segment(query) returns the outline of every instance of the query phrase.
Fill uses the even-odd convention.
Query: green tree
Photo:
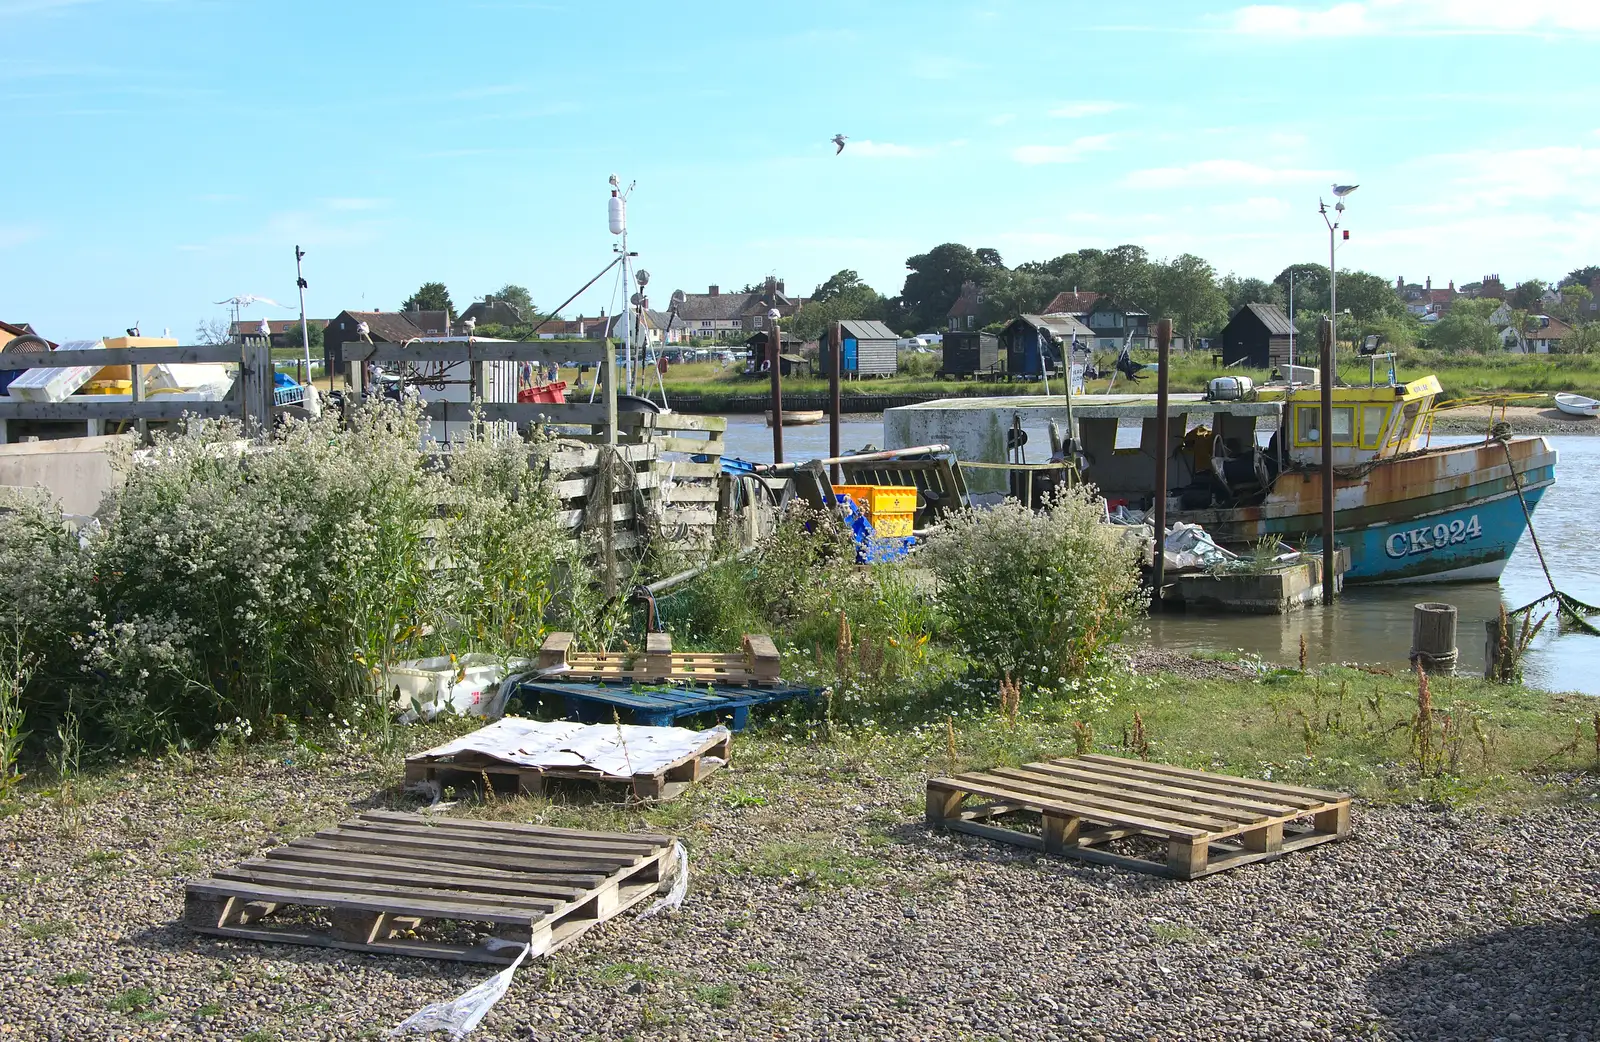
[[[992,248],[980,248],[975,251],[975,255],[980,263],[986,267],[1001,269],[1005,267],[1000,253]]]
[[[1451,310],[1426,333],[1426,346],[1451,353],[1488,353],[1499,350],[1501,346],[1500,335],[1490,322],[1454,305]]]
[[[1543,280],[1533,279],[1517,284],[1512,290],[1509,298],[1514,308],[1525,310],[1537,310],[1541,305],[1541,299],[1547,288],[1547,284]]]
[[[822,300],[813,299],[799,309],[787,326],[790,332],[804,340],[813,340],[821,336],[833,321],[847,319],[884,319],[886,312],[886,300],[871,287],[857,280],[856,284]]]
[[[1600,323],[1592,322],[1576,328],[1559,342],[1557,349],[1561,354],[1591,354],[1600,353]]]
[[[910,271],[905,280],[900,297],[900,322],[914,329],[943,328],[949,310],[959,296],[962,284],[970,279],[981,285],[987,283],[994,270],[985,266],[972,249],[958,243],[945,243],[925,253],[908,258],[906,264]]]
[[[1366,322],[1388,315],[1396,314],[1403,309],[1391,283],[1387,279],[1364,272],[1340,271],[1336,288],[1338,304],[1341,313],[1347,309],[1358,322]]]
[[[523,321],[530,321],[536,313],[535,304],[528,289],[519,285],[507,284],[494,293],[484,295],[486,302],[502,301],[514,307]],[[448,294],[444,295],[448,305]]]
[[[1092,286],[1094,290],[1108,296],[1115,302],[1125,306],[1148,306],[1155,287],[1155,271],[1144,248],[1126,244],[1106,251],[1098,258],[1096,278]]]
[[[1155,267],[1152,276],[1153,294],[1156,309],[1162,314],[1153,317],[1169,316],[1187,345],[1193,345],[1199,335],[1213,333],[1227,321],[1228,300],[1217,282],[1214,270],[1208,262],[1195,255],[1186,253]]]
[[[1273,281],[1283,294],[1287,306],[1290,293],[1290,281],[1292,275],[1294,311],[1298,315],[1301,311],[1326,313],[1329,305],[1328,278],[1328,269],[1326,265],[1312,262],[1291,265],[1280,272]]]
[[[1570,324],[1583,323],[1595,316],[1596,312],[1589,310],[1594,298],[1586,285],[1578,283],[1567,283],[1560,288],[1561,299],[1548,307],[1549,313]]]
[[[812,303],[822,303],[838,296],[848,290],[865,285],[856,271],[849,269],[842,269],[816,288],[811,298]]]
[[[446,286],[441,282],[427,282],[402,303],[400,310],[444,311],[451,315],[455,313],[453,304]]]
[[[1563,281],[1563,285],[1575,283],[1588,286],[1596,277],[1600,277],[1600,265],[1589,265],[1574,270],[1568,274]]]
[[[1283,308],[1286,303],[1286,296],[1283,289],[1276,284],[1252,277],[1240,278],[1231,273],[1220,280],[1220,288],[1227,298],[1228,312],[1230,316],[1247,304],[1254,303],[1272,304]]]

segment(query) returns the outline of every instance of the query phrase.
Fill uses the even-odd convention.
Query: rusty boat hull
[[[1335,527],[1338,544],[1349,547],[1352,559],[1346,583],[1397,583],[1497,580],[1528,525],[1523,503],[1530,514],[1553,481],[1557,453],[1542,436],[1464,445],[1436,447],[1398,457],[1377,460],[1335,476]],[[1260,506],[1175,512],[1171,519],[1200,523],[1223,544],[1248,545],[1269,535],[1312,548],[1321,548],[1321,473],[1315,468],[1292,470],[1279,475]]]

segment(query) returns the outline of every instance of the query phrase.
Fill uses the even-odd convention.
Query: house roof
[[[962,317],[979,314],[982,302],[982,296],[980,288],[970,281],[963,284],[960,294],[947,312],[947,317]]]
[[[1293,328],[1283,310],[1276,305],[1258,302],[1246,304],[1238,310],[1228,324],[1230,325],[1246,312],[1253,314],[1267,330],[1270,336],[1289,336]]]
[[[806,298],[788,296],[774,288],[772,301],[767,298],[767,291],[763,288],[748,292],[723,292],[715,295],[694,293],[687,294],[678,312],[680,320],[686,322],[730,320],[746,317],[764,316],[767,310],[775,307],[786,317],[792,314],[805,303]]]
[[[479,324],[516,325],[526,320],[516,307],[507,301],[495,300],[493,301],[477,301],[467,307],[459,316],[458,321],[464,321],[469,318],[474,319]]]
[[[273,335],[286,334],[292,331],[298,332],[301,320],[297,319],[267,320],[270,331]],[[242,319],[231,324],[230,332],[235,335],[246,335],[259,334],[260,320],[253,320]],[[307,325],[318,328],[326,328],[330,320],[314,319],[307,319]]]
[[[1073,315],[1087,313],[1101,297],[1098,292],[1081,291],[1059,292],[1044,309],[1044,315],[1055,315],[1066,314]]]
[[[1559,340],[1564,338],[1572,332],[1572,328],[1560,320],[1549,316],[1538,316],[1546,320],[1547,324],[1526,334],[1527,338],[1531,340]]]
[[[1058,340],[1070,342],[1074,339],[1085,340],[1093,340],[1096,334],[1072,314],[1042,315],[1023,314],[1010,324],[1023,323],[1037,330],[1045,330]]]
[[[343,311],[335,320],[346,318],[355,323],[365,321],[369,328],[369,334],[374,341],[380,342],[401,343],[427,335],[424,331],[411,323],[406,316],[399,312],[365,311]],[[347,331],[353,339],[356,332],[352,329]]]
[[[898,339],[897,335],[882,323],[875,320],[857,319],[844,319],[839,322],[844,335],[852,337],[858,340],[878,340],[882,339],[893,340]]]

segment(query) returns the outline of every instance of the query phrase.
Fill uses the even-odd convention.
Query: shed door
[[[858,368],[858,341],[854,338],[848,338],[843,339],[842,354],[842,371],[847,372],[855,372]]]

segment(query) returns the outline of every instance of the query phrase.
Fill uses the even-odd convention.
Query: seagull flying
[[[1360,185],[1342,185],[1334,184],[1332,187],[1333,194],[1338,198],[1342,198],[1348,195],[1357,189]]]
[[[849,137],[842,134],[837,134],[832,138],[832,142],[836,145],[836,155],[841,154]]]

